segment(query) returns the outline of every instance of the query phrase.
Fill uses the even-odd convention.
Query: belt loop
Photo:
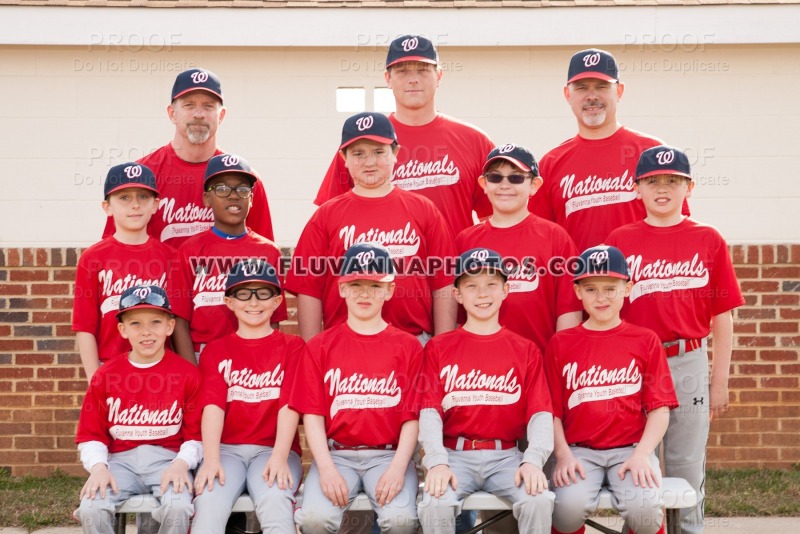
[[[682,357],[685,355],[686,349],[686,340],[684,339],[679,339],[678,341],[679,347],[678,357]]]
[[[465,439],[463,436],[459,436],[457,440],[455,451],[463,451],[464,449],[464,445]]]
[[[334,443],[335,443],[333,439],[329,439],[327,440],[328,444],[329,450],[334,450]]]
[[[502,443],[500,439],[495,439],[495,449],[498,450],[502,450]]]

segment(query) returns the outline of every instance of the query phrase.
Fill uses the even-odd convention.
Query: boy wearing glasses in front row
[[[299,415],[288,407],[288,396],[297,365],[306,346],[299,337],[282,333],[271,326],[271,317],[282,302],[281,285],[274,266],[264,261],[253,259],[236,263],[228,274],[224,302],[238,320],[238,331],[210,342],[204,350],[199,366],[203,381],[203,391],[200,401],[203,410],[202,427],[204,459],[195,479],[195,514],[191,530],[196,534],[215,534],[223,532],[236,499],[245,491],[252,497],[262,532],[270,534],[294,533],[293,512],[296,492],[302,476],[301,452],[297,431]]]
[[[499,323],[513,332],[533,341],[543,354],[554,332],[580,324],[582,304],[575,296],[569,276],[560,276],[556,269],[565,268],[568,259],[577,256],[577,250],[571,238],[561,226],[528,212],[528,201],[542,185],[542,179],[538,174],[538,165],[532,153],[521,145],[507,144],[495,148],[488,155],[478,182],[492,205],[493,212],[490,218],[460,232],[456,238],[456,249],[490,248],[498,252],[507,264],[509,294],[500,310]]]
[[[177,319],[176,330],[173,340],[177,349],[185,358],[187,353],[197,358],[205,344],[237,330],[237,320],[225,305],[224,299],[227,274],[232,265],[243,259],[250,258],[264,259],[272,265],[279,265],[280,251],[272,241],[246,228],[246,220],[252,204],[252,189],[259,178],[244,159],[232,154],[222,154],[212,157],[205,172],[203,200],[205,207],[213,212],[214,224],[210,229],[189,239],[178,249],[176,274],[171,295]],[[272,316],[273,325],[286,319],[285,303],[281,303]]]
[[[109,360],[94,375],[87,390],[80,415],[76,439],[82,463],[90,475],[80,492],[81,504],[76,513],[84,533],[110,534],[114,532],[115,506],[133,495],[153,492],[162,504],[151,514],[160,524],[160,534],[186,534],[193,511],[190,469],[194,469],[201,457],[199,399],[201,380],[196,368],[165,347],[166,338],[173,332],[175,321],[165,290],[155,285],[140,285],[126,289],[121,296],[117,315],[119,332],[131,344],[131,350]]]

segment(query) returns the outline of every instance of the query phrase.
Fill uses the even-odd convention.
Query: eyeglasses
[[[240,288],[233,291],[230,296],[241,301],[249,301],[254,294],[257,300],[264,301],[276,296],[272,289],[263,287],[257,288]]]
[[[207,189],[208,192],[214,192],[215,195],[220,198],[226,198],[230,196],[233,191],[236,191],[237,196],[240,198],[245,199],[250,197],[252,193],[252,187],[242,185],[232,188],[225,184],[218,184]]]
[[[137,293],[130,294],[121,300],[120,305],[120,311],[125,310],[129,308],[143,304],[170,309],[165,295],[150,291],[137,290]]]
[[[528,175],[522,174],[518,174],[504,175],[497,173],[489,173],[484,175],[487,182],[494,184],[498,184],[502,182],[504,178],[508,179],[509,183],[514,185],[518,185],[523,184],[528,177]]]

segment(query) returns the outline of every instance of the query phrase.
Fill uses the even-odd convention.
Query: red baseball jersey
[[[198,405],[201,379],[197,368],[170,350],[166,350],[164,357],[154,365],[143,367],[131,363],[126,355],[115,357],[99,368],[92,378],[85,396],[78,424],[76,443],[97,441],[106,445],[110,453],[123,452],[144,445],[157,445],[177,452],[185,441],[201,439],[200,430],[201,411]]]
[[[578,135],[545,154],[540,163],[540,173],[544,181],[542,186],[529,202],[529,211],[557,223],[565,228],[576,244],[578,252],[603,243],[611,231],[623,225],[644,219],[646,214],[643,203],[637,199],[634,189],[635,171],[640,154],[646,149],[662,144],[661,140],[621,126],[612,136],[596,140],[586,139]],[[684,203],[683,210],[688,215],[688,204]]]
[[[300,413],[324,416],[327,437],[347,446],[368,446],[397,445],[403,423],[418,418],[414,406],[416,399],[415,387],[422,363],[422,346],[415,337],[390,325],[380,333],[373,335],[363,335],[355,332],[344,322],[315,336],[308,343],[307,350],[299,365],[289,401],[290,407]]]
[[[178,250],[176,273],[169,296],[174,312],[190,322],[191,336],[194,344],[203,344],[236,331],[238,327],[236,316],[226,307],[223,300],[228,271],[236,263],[242,260],[252,258],[265,259],[278,270],[280,263],[280,251],[271,240],[250,231],[242,238],[227,240],[209,230],[187,240]],[[284,300],[273,314],[271,322],[276,323],[288,318]]]
[[[430,199],[441,211],[454,235],[473,224],[473,209],[481,218],[490,215],[492,211],[491,206],[477,182],[487,155],[495,147],[485,133],[471,125],[440,113],[432,122],[421,126],[410,126],[401,124],[392,113],[389,118],[395,129],[400,147],[393,175],[394,184],[402,189],[416,192]],[[353,188],[353,181],[341,157],[337,152],[323,180],[314,203],[319,205]]]
[[[452,283],[452,274],[444,270],[444,261],[454,255],[453,239],[439,212],[428,199],[395,187],[387,196],[378,198],[361,197],[351,191],[324,204],[312,216],[300,236],[286,281],[287,290],[321,299],[323,307],[323,321],[326,329],[345,321],[347,314],[346,304],[338,292],[338,272],[345,251],[353,244],[365,242],[380,242],[388,249],[398,267],[395,292],[391,300],[384,304],[382,314],[385,320],[401,329],[416,335],[422,332],[433,333],[432,292]]]
[[[477,335],[461,328],[432,338],[426,346],[423,373],[418,387],[422,398],[421,409],[436,408],[443,420],[443,435],[447,438],[463,437],[467,439],[515,441],[524,437],[530,417],[539,412],[552,412],[550,397],[542,365],[541,353],[532,342],[505,328],[492,335]]]
[[[588,330],[581,325],[558,332],[552,337],[545,356],[545,367],[552,398],[554,416],[561,419],[567,442],[590,448],[607,449],[638,443],[642,436],[649,412],[663,406],[674,408],[678,406],[671,375],[662,344],[652,331],[623,321],[619,326],[607,331]]]
[[[200,406],[214,405],[225,411],[225,417],[221,440],[224,444],[251,444],[274,447],[277,431],[278,411],[288,403],[290,389],[298,363],[303,355],[305,344],[298,336],[285,334],[276,330],[268,336],[257,339],[244,339],[234,333],[212,341],[204,348],[199,364],[203,387]],[[296,432],[292,448],[298,455],[303,455]]]
[[[456,239],[457,251],[464,251],[477,247],[488,247],[498,252],[513,269],[508,279],[510,288],[508,296],[500,308],[500,324],[530,340],[543,352],[555,331],[557,316],[584,309],[575,294],[571,276],[566,270],[567,260],[577,255],[575,245],[563,228],[552,222],[530,214],[526,219],[512,227],[501,228],[493,227],[489,219],[461,232]],[[461,323],[465,320],[462,307],[460,311]]]
[[[654,227],[643,221],[627,225],[611,233],[607,241],[621,250],[626,256],[632,277],[633,287],[622,311],[622,316],[631,322],[652,329],[663,342],[685,339],[699,339],[709,335],[712,317],[740,306],[744,303],[726,242],[715,228],[687,218],[677,225],[666,227]]]
[[[72,331],[87,332],[94,335],[97,342],[99,358],[102,363],[131,349],[130,343],[119,334],[117,314],[119,307],[119,298],[123,291],[136,285],[155,285],[169,290],[170,271],[173,267],[175,252],[172,248],[151,237],[146,243],[138,245],[123,244],[112,237],[106,238],[85,250],[80,256],[77,267],[73,305]]]
[[[148,234],[177,249],[189,238],[211,228],[214,220],[212,208],[203,205],[203,183],[207,162],[193,163],[182,160],[176,153],[171,144],[167,144],[137,161],[147,166],[154,172],[160,196],[158,211],[153,216],[148,225]],[[248,215],[247,223],[250,228],[271,240],[274,238],[270,212],[263,182],[259,179],[253,187],[253,205]],[[109,217],[102,237],[113,235],[115,228],[113,219]],[[218,148],[214,155],[223,154]]]

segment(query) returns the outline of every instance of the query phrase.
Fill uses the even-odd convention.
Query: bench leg
[[[486,521],[482,522],[471,529],[462,534],[475,534],[479,532],[483,529],[497,522],[511,514],[512,513],[511,509],[499,512]]]
[[[606,527],[590,519],[585,520],[585,524],[605,534],[620,534],[620,533],[608,527]]]
[[[115,534],[125,534],[127,521],[127,513],[115,513],[115,521],[114,530]]]
[[[681,509],[667,509],[665,518],[666,522],[666,534],[681,534]]]

